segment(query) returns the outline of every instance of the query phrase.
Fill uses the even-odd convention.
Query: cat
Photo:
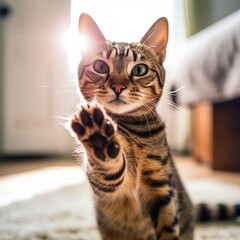
[[[174,164],[167,141],[165,125],[157,113],[156,108],[162,94],[165,80],[165,71],[162,65],[165,59],[168,40],[168,22],[166,18],[160,18],[154,23],[138,43],[111,42],[106,39],[93,19],[87,14],[81,14],[79,20],[79,30],[82,36],[86,37],[90,44],[89,48],[82,50],[82,58],[78,70],[79,87],[82,94],[88,103],[82,106],[80,112],[71,119],[71,128],[87,153],[88,158],[85,165],[87,177],[93,189],[98,226],[103,240],[192,240],[194,227],[194,213],[192,204],[182,183]],[[201,205],[202,209],[206,209],[206,205]]]
[[[175,168],[166,138],[165,125],[156,112],[156,107],[160,99],[163,90],[165,75],[163,64],[165,58],[168,39],[168,22],[166,18],[161,18],[157,20],[138,43],[117,43],[106,40],[104,36],[92,18],[86,14],[81,14],[79,21],[79,29],[81,34],[89,39],[92,47],[82,52],[82,60],[78,69],[79,84],[81,92],[89,104],[82,106],[80,113],[72,119],[71,126],[77,137],[84,147],[88,155],[88,160],[86,166],[86,173],[95,195],[95,205],[99,230],[104,240],[154,240],[159,239],[164,240],[193,239],[193,226],[192,205]]]

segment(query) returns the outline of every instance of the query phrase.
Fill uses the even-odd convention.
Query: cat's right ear
[[[158,58],[160,63],[162,64],[164,62],[166,55],[166,49],[168,41],[168,20],[164,17],[162,17],[155,22],[147,32],[141,40],[140,42],[150,47],[155,53]]]
[[[87,41],[87,45],[91,46],[96,45],[100,42],[104,41],[105,39],[105,38],[101,31],[95,22],[88,14],[84,13],[80,15],[79,20],[79,32],[82,38],[83,38]]]

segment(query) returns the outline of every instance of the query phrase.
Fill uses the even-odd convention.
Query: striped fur
[[[240,204],[230,204],[222,203],[212,204],[204,203],[200,203],[195,206],[195,218],[197,222],[204,222],[216,220],[228,220],[235,219],[240,217]]]
[[[72,120],[72,128],[88,155],[88,160],[86,164],[86,173],[95,195],[95,204],[98,225],[103,240],[193,240],[193,214],[192,205],[176,170],[171,156],[171,152],[166,139],[166,131],[165,126],[155,110],[160,99],[164,85],[165,73],[162,64],[165,58],[168,29],[167,20],[163,17],[155,23],[144,36],[139,43],[117,43],[106,40],[94,21],[87,14],[80,15],[79,27],[82,34],[87,36],[91,43],[91,48],[82,52],[83,57],[78,70],[79,84],[81,92],[89,104],[82,107],[81,111]],[[227,214],[223,206],[219,206],[222,218]],[[206,209],[206,205],[202,205],[202,209]]]

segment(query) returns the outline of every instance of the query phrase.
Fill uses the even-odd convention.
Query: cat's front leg
[[[100,107],[95,104],[89,104],[86,106],[82,106],[81,111],[72,119],[71,126],[77,137],[84,147],[88,155],[88,165],[87,174],[90,182],[95,192],[113,192],[120,186],[123,181],[125,169],[125,164],[123,154],[119,140],[116,134],[116,124],[112,120],[106,113],[104,109]]]

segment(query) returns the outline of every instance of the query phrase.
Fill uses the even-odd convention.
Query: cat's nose
[[[113,88],[113,90],[118,97],[125,88],[126,90],[126,86],[122,84],[113,84],[109,87],[111,87],[112,90]]]

